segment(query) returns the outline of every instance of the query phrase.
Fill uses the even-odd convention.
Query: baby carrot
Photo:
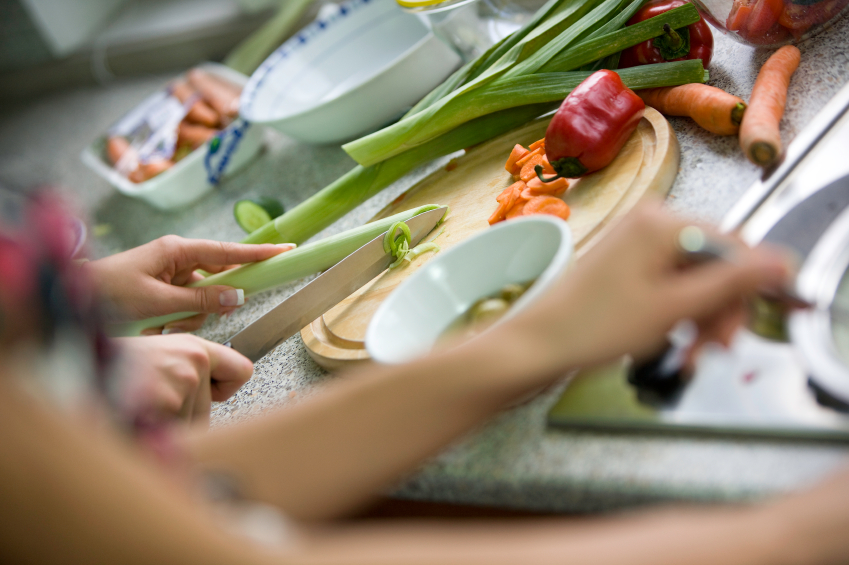
[[[187,75],[190,84],[199,91],[207,102],[220,114],[225,117],[232,118],[238,114],[240,92],[240,88],[216,77],[202,70],[196,68],[189,71]]]
[[[184,120],[179,123],[177,145],[188,145],[195,149],[204,143],[214,135],[216,131],[210,128],[201,125],[191,124]]]
[[[160,160],[140,165],[136,170],[131,173],[128,177],[132,182],[139,183],[143,182],[159,174],[172,167],[175,164],[169,160]]]
[[[203,100],[199,99],[191,106],[186,116],[188,121],[209,127],[215,127],[219,124],[220,118],[217,112]],[[175,97],[183,104],[197,92],[184,81],[177,81],[171,85],[171,93]]]
[[[113,136],[108,138],[106,148],[107,155],[111,163],[115,165],[119,162],[122,157],[131,146],[126,138],[119,136]]]
[[[779,123],[785,108],[787,92],[790,80],[800,61],[800,51],[794,46],[789,45],[780,48],[764,63],[755,82],[750,99],[749,106],[743,118],[739,134],[740,145],[744,153],[753,163],[765,167],[775,163],[781,152],[781,142],[779,128]]]
[[[743,100],[718,88],[704,84],[694,83],[679,86],[655,88],[635,91],[645,103],[665,115],[689,117],[706,130],[719,135],[734,135],[738,133],[746,106]]]

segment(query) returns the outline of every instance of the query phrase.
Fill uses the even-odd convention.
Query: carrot
[[[139,167],[128,176],[129,180],[136,183],[140,183],[150,179],[170,168],[175,164],[169,160],[160,160],[140,165]]]
[[[126,138],[119,136],[113,136],[108,138],[106,145],[106,151],[108,159],[113,165],[117,164],[126,152],[126,151],[130,149],[130,144]]]
[[[199,99],[191,107],[186,115],[188,121],[209,127],[217,127],[220,121],[220,116],[211,106],[204,101]],[[196,91],[184,81],[177,81],[171,85],[171,94],[175,97],[182,103],[184,103],[197,93]]]
[[[780,48],[764,63],[755,82],[750,99],[749,106],[743,118],[739,134],[740,145],[744,153],[753,163],[765,167],[775,163],[781,152],[781,142],[779,128],[779,123],[784,111],[790,79],[800,63],[800,50],[794,46],[787,45]]]
[[[187,75],[190,84],[199,91],[206,101],[220,114],[228,118],[233,118],[238,114],[239,104],[239,100],[241,89],[234,85],[218,78],[200,69],[195,68],[190,70]]]
[[[524,198],[519,198],[514,204],[511,209],[507,211],[506,215],[506,219],[510,219],[524,215],[526,206],[529,201]]]
[[[188,145],[195,149],[204,143],[214,135],[217,131],[202,125],[191,124],[185,121],[179,123],[177,145]]]
[[[545,138],[543,138],[529,145],[529,149],[532,150],[542,147],[544,151]]]
[[[550,196],[538,196],[527,202],[524,206],[524,215],[543,214],[553,215],[559,217],[564,220],[568,220],[571,211],[568,205],[563,201],[558,198]]]
[[[527,194],[535,196],[544,195],[552,195],[557,196],[565,192],[569,185],[568,179],[560,177],[553,181],[544,184],[538,177],[536,177],[527,182],[527,187],[523,192],[523,196]]]
[[[488,221],[491,225],[505,219],[506,215],[514,205],[519,198],[522,192],[526,187],[524,182],[519,181],[509,186],[502,191],[496,199],[499,205]]]
[[[507,206],[503,203],[499,203],[498,207],[496,209],[493,213],[488,220],[488,224],[492,225],[506,219]]]
[[[519,144],[516,144],[511,152],[505,165],[505,170],[512,174],[517,174],[520,168],[516,163],[530,151]]]
[[[542,163],[543,156],[539,154],[535,155],[523,165],[520,174],[520,179],[525,182],[529,182],[531,180],[536,177],[536,173],[534,169],[535,166]]]
[[[719,135],[734,135],[738,133],[746,105],[742,99],[715,87],[704,84],[694,83],[678,86],[647,89],[635,91],[645,103],[665,115],[689,117],[706,130]]]
[[[553,175],[557,174],[555,170],[548,160],[547,155],[543,154],[543,158],[541,164],[543,168],[543,172],[547,174]]]
[[[516,162],[516,166],[521,169],[526,163],[532,159],[537,156],[541,156],[542,153],[541,149],[537,148],[538,149],[532,150],[527,153],[520,159]]]

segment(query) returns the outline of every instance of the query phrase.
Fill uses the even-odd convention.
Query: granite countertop
[[[620,434],[545,429],[545,414],[563,387],[563,383],[525,405],[509,410],[433,459],[394,491],[397,496],[417,499],[557,511],[582,511],[664,500],[713,501],[750,499],[806,486],[844,462],[849,449],[835,444],[638,434]],[[120,195],[80,163],[80,151],[128,109],[165,83],[167,76],[153,76],[60,93],[0,110],[0,185],[23,190],[45,183],[64,185],[75,197],[95,228],[94,253],[109,253],[135,246],[170,232],[187,237],[238,240],[243,235],[231,216],[234,202],[240,198],[273,195],[291,207],[348,171],[354,163],[336,146],[304,146],[273,132],[266,132],[266,150],[255,161],[187,211],[161,213],[140,202]],[[707,133],[687,119],[670,118],[681,145],[681,168],[668,200],[677,212],[717,222],[761,173],[744,159],[734,137],[724,138]],[[214,408],[214,426],[223,426],[257,416],[268,409],[299,401],[335,378],[314,364],[296,335],[257,363],[254,378],[229,401]],[[781,137],[788,143],[849,78],[849,18],[844,16],[834,27],[800,46],[803,61],[791,84]],[[715,31],[716,45],[710,83],[747,99],[758,69],[771,52],[742,46]],[[199,335],[221,342],[307,282],[299,281],[255,297],[229,319],[210,320]],[[322,232],[318,238],[364,223],[386,203],[445,162],[447,158],[418,169]]]

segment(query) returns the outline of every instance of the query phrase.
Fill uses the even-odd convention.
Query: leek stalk
[[[251,295],[328,269],[397,223],[404,222],[417,215],[441,207],[435,204],[423,206],[396,214],[312,243],[304,245],[266,260],[245,265],[209,276],[187,286],[194,287],[203,287],[213,285],[225,285],[243,289],[246,295]],[[192,311],[177,313],[121,325],[113,329],[113,335],[137,335],[142,329],[162,326],[168,323],[195,315]]]
[[[699,14],[695,7],[688,4],[622,30],[593,37],[592,33],[572,48],[563,50],[619,7],[622,0],[605,0],[587,15],[522,62],[514,64],[484,86],[474,87],[468,85],[415,114],[379,131],[344,145],[344,150],[362,165],[369,166],[407,151],[459,126],[465,122],[490,112],[516,106],[554,100],[553,96],[540,99],[540,89],[535,86],[541,72],[572,70],[662,34],[664,24],[669,23],[673,28],[682,27],[699,20]],[[640,5],[643,0],[633,0],[629,6]],[[703,82],[702,76],[688,82]],[[666,86],[681,84],[681,82],[669,82]],[[560,96],[565,97],[571,88]]]
[[[246,295],[251,295],[312,274],[328,269],[369,241],[388,230],[392,226],[399,222],[404,222],[417,215],[440,207],[436,205],[426,205],[421,207],[399,213],[291,250],[263,261],[242,266],[212,275],[190,285],[196,287],[215,285],[225,285],[243,289]]]
[[[491,114],[468,122],[450,132],[407,152],[370,167],[358,166],[300,204],[249,235],[242,243],[277,243],[292,242],[300,244],[337,220],[353,209],[417,167],[434,159],[482,142],[513,129],[555,108],[557,104],[529,105]]]

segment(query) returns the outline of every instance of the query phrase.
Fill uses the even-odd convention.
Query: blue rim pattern
[[[364,6],[374,2],[374,0],[349,0],[343,3],[339,4],[339,8],[335,13],[324,19],[319,19],[308,25],[274,51],[258,68],[253,74],[244,88],[240,101],[241,111],[249,114],[255,99],[256,93],[270,73],[272,69],[293,54],[303,49],[313,38],[322,33],[335,22],[348,16]]]

